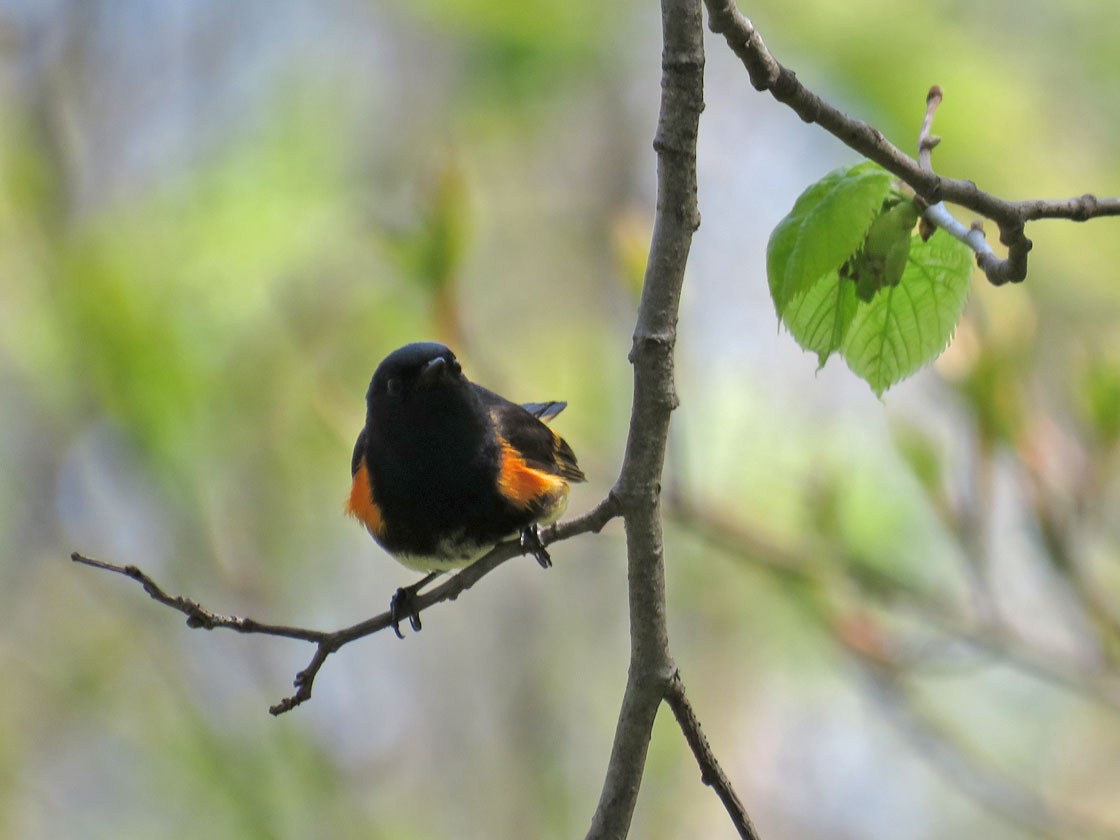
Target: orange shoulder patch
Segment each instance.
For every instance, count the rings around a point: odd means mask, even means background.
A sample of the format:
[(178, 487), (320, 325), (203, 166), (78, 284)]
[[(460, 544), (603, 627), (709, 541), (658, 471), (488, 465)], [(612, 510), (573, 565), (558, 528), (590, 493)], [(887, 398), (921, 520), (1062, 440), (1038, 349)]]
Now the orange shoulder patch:
[(535, 501), (543, 497), (561, 495), (566, 497), (567, 483), (562, 477), (529, 466), (519, 452), (507, 441), (499, 437), (501, 445), (501, 464), (498, 477), (499, 490), (505, 498), (521, 508), (527, 508)]
[(345, 506), (346, 512), (360, 521), (375, 538), (380, 536), (383, 527), (381, 513), (379, 508), (372, 498), (372, 490), (366, 465), (362, 461), (353, 476), (353, 481), (350, 495)]

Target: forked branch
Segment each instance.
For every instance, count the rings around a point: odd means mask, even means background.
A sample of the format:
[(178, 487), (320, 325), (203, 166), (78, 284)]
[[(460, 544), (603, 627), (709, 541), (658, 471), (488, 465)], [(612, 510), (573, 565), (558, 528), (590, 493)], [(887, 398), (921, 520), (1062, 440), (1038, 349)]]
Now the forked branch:
[[(297, 674), (293, 682), (296, 692), (269, 708), (272, 715), (280, 715), (310, 699), (315, 678), (328, 656), (347, 644), (391, 627), (393, 616), (387, 611), (341, 630), (326, 631), (262, 622), (252, 618), (217, 613), (186, 597), (169, 594), (152, 578), (136, 566), (124, 566), (87, 557), (75, 551), (70, 557), (74, 562), (123, 575), (138, 582), (151, 598), (187, 616), (187, 625), (192, 628), (232, 630), (239, 633), (268, 635), (301, 640), (315, 644), (316, 650), (308, 666)], [(523, 553), (520, 543), (515, 540), (500, 544), (478, 561), (430, 590), (417, 595), (414, 603), (417, 613), (444, 601), (453, 600), (503, 563)], [(541, 533), (541, 543), (548, 544), (591, 531), (597, 532), (619, 513), (615, 496), (610, 495), (597, 506), (583, 515), (545, 529)]]
[(944, 178), (913, 159), (887, 140), (880, 130), (866, 122), (850, 117), (803, 85), (794, 72), (777, 61), (749, 19), (741, 13), (733, 0), (705, 0), (709, 15), (709, 29), (721, 35), (746, 68), (753, 86), (760, 91), (768, 91), (775, 99), (789, 107), (805, 122), (817, 124), (863, 156), (877, 163), (906, 183), (931, 207), (946, 201), (962, 206), (994, 222), (1000, 231), (1000, 241), (1008, 250), (1008, 258), (1000, 259), (988, 249), (987, 253), (978, 252), (978, 264), (993, 285), (1025, 280), (1032, 242), (1025, 234), (1026, 223), (1042, 219), (1064, 219), (1083, 222), (1093, 218), (1120, 215), (1120, 197), (1098, 198), (1090, 193), (1065, 199), (1009, 201), (982, 190), (973, 181)]

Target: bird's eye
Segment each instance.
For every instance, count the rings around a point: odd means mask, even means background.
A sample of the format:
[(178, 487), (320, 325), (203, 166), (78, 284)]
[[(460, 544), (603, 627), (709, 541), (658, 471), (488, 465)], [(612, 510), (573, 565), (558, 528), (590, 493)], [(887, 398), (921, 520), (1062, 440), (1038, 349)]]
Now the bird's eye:
[(386, 383), (386, 390), (389, 395), (396, 396), (400, 394), (402, 390), (402, 385), (400, 380), (396, 378), (391, 378)]
[(449, 363), (449, 368), (453, 376), (458, 377), (461, 373), (461, 366), (457, 359), (452, 359)]

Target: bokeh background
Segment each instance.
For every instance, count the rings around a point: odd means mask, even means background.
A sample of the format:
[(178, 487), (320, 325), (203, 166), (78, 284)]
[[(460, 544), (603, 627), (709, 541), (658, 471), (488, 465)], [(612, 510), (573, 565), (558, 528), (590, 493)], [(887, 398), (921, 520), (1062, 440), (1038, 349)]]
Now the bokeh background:
[[(312, 654), (301, 642), (193, 631), (125, 579), (70, 564), (70, 551), (143, 567), (166, 587), (220, 611), (324, 629), (381, 612), (394, 588), (411, 580), (341, 513), (369, 374), (386, 352), (411, 339), (452, 343), (472, 378), (520, 400), (567, 399), (558, 423), (592, 480), (572, 493), (573, 513), (602, 499), (620, 465), (630, 399), (629, 342), (652, 216), (660, 53), (657, 3), (526, 0), (0, 0), (0, 836), (15, 838), (562, 838), (583, 836), (598, 796), (625, 678), (628, 645), (621, 527), (556, 545), (547, 575), (530, 560), (509, 563), (461, 599), (425, 614), (425, 630), (401, 642), (386, 633), (349, 646), (326, 663), (311, 702), (276, 720), (267, 713)], [(823, 371), (778, 328), (763, 276), (766, 236), (807, 184), (855, 155), (752, 87), (721, 39), (709, 35), (706, 102), (699, 144), (701, 227), (695, 238), (680, 322), (679, 393), (667, 478), (670, 624), (676, 656), (707, 734), (765, 838), (1120, 837), (1120, 527), (1116, 451), (1120, 427), (1120, 238), (1114, 221), (1036, 223), (1029, 281), (996, 291), (977, 280), (964, 324), (941, 361), (877, 399), (835, 359)], [(1112, 2), (762, 1), (743, 5), (775, 52), (810, 86), (913, 149), (930, 84), (944, 87), (935, 166), (1009, 198), (1120, 193), (1120, 22)], [(659, 719), (631, 836), (642, 839), (734, 836), (669, 715)]]

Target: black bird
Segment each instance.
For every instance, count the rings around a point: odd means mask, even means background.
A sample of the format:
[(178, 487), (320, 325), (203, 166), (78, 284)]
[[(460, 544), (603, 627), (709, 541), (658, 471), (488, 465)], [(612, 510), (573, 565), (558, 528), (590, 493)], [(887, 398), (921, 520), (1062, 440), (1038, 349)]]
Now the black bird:
[(537, 527), (555, 522), (566, 508), (570, 483), (586, 480), (569, 445), (544, 423), (566, 408), (564, 401), (518, 405), (466, 379), (453, 352), (442, 344), (425, 342), (406, 345), (390, 354), (376, 369), (368, 389), (366, 422), (357, 439), (352, 455), (352, 487), (346, 511), (362, 522), (376, 541), (406, 567), (429, 574), (415, 585), (398, 590), (392, 601), (393, 627), (400, 637), (399, 620), (407, 616), (415, 631), (422, 626), (410, 599), (439, 573), (468, 566), (501, 541), (520, 535), (523, 547), (545, 568), (552, 564), (538, 536)]

